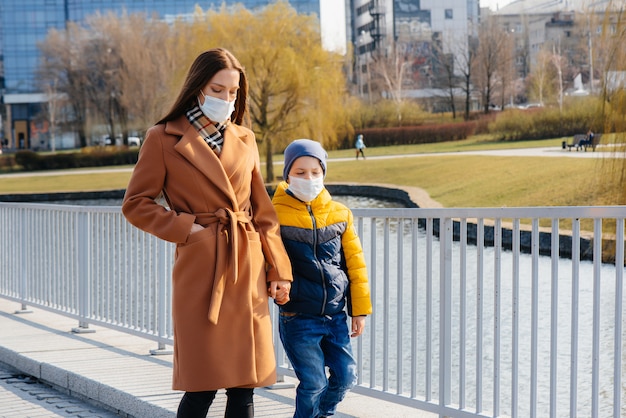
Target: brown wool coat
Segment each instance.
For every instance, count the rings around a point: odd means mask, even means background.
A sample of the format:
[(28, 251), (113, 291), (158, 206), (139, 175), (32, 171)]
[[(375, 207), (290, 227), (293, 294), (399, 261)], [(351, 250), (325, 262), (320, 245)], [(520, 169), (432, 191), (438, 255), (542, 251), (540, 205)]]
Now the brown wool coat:
[[(173, 389), (188, 391), (203, 391), (231, 387), (260, 387), (275, 383), (275, 362), (266, 281), (292, 280), (290, 263), (280, 237), (277, 218), (263, 182), (254, 134), (248, 129), (232, 124), (225, 130), (223, 150), (218, 158), (184, 116), (175, 121), (149, 128), (124, 198), (122, 211), (131, 224), (160, 238), (177, 244), (173, 272), (174, 359)], [(206, 226), (205, 230), (188, 236), (193, 222)], [(169, 210), (155, 201), (162, 193), (168, 203)]]

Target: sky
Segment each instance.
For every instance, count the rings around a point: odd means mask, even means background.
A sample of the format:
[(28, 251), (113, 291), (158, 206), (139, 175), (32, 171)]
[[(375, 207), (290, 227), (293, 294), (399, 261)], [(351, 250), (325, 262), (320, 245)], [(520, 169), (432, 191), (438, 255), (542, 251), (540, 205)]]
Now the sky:
[(322, 44), (324, 49), (342, 54), (346, 54), (346, 47), (345, 42), (346, 38), (345, 7), (338, 8), (334, 0), (320, 0), (320, 16)]

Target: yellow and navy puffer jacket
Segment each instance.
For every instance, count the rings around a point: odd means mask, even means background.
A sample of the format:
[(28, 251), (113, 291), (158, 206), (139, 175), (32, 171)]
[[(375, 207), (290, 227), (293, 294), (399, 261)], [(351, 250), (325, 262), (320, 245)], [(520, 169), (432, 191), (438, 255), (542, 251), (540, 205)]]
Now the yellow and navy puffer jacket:
[(291, 262), (294, 280), (291, 289), (289, 302), (281, 306), (281, 311), (321, 315), (331, 315), (342, 311), (347, 304), (349, 315), (355, 316), (372, 314), (372, 307), (365, 260), (361, 244), (353, 224), (353, 213), (343, 204), (333, 201), (329, 192), (325, 189), (311, 202), (307, 204), (294, 197), (287, 192), (288, 183), (284, 181), (279, 184), (272, 200), (281, 226), (281, 236)]

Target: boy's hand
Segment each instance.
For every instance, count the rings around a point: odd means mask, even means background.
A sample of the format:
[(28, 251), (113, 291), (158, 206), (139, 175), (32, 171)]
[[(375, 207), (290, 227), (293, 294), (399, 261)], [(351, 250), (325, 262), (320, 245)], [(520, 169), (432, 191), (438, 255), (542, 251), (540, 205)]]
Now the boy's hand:
[(365, 316), (358, 316), (356, 317), (352, 317), (352, 332), (351, 337), (355, 337), (359, 336), (363, 333), (365, 326)]
[(291, 286), (291, 282), (287, 281), (269, 281), (268, 294), (273, 298), (274, 298), (277, 304), (282, 305), (286, 303), (290, 300), (289, 295), (290, 290)]

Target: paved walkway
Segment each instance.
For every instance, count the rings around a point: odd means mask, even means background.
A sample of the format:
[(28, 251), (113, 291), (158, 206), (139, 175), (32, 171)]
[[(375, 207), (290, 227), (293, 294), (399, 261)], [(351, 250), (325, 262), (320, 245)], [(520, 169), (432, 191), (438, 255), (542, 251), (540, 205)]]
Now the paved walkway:
[[(24, 375), (34, 377), (33, 383), (42, 382), (71, 397), (63, 398), (65, 409), (50, 406), (45, 400), (50, 394), (44, 390), (39, 397), (21, 394), (10, 385), (0, 384), (0, 417), (12, 418), (31, 417), (106, 417), (115, 416), (147, 418), (174, 417), (182, 393), (171, 389), (172, 355), (150, 355), (150, 350), (157, 348), (155, 342), (101, 327), (91, 326), (95, 333), (74, 334), (70, 330), (78, 325), (76, 320), (34, 308), (32, 313), (15, 314), (20, 304), (0, 298), (0, 362), (12, 367)], [(356, 394), (351, 392), (340, 405), (336, 418), (378, 418), (382, 417), (405, 418), (435, 418), (434, 414)], [(276, 389), (260, 388), (255, 391), (255, 417), (287, 418), (293, 416), (296, 380), (286, 377), (287, 388)], [(220, 390), (208, 417), (223, 417), (225, 404), (225, 395)], [(88, 401), (97, 405), (90, 410), (87, 403), (80, 400)], [(107, 415), (105, 408), (114, 413)], [(0, 382), (3, 376), (0, 370)]]

